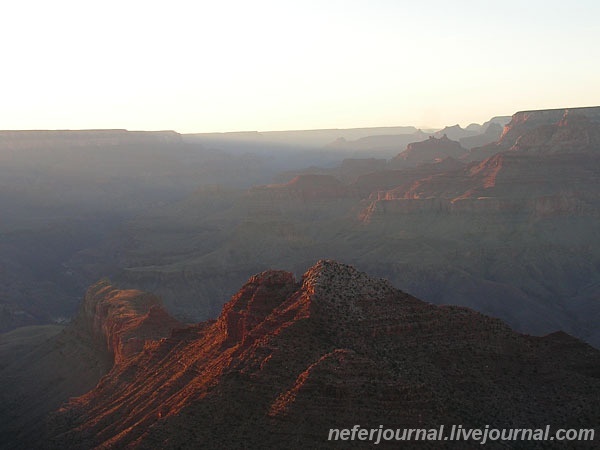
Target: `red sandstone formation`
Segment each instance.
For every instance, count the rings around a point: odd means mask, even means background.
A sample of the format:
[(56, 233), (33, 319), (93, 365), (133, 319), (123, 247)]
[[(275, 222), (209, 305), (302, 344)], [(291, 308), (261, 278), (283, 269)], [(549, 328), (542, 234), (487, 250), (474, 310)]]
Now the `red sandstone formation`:
[[(443, 423), (452, 424), (532, 427), (548, 423), (570, 426), (594, 425), (599, 409), (594, 399), (600, 394), (600, 352), (568, 336), (537, 338), (515, 334), (504, 323), (464, 308), (431, 306), (392, 287), (387, 281), (371, 278), (351, 267), (332, 261), (321, 261), (307, 271), (298, 284), (290, 273), (269, 270), (251, 278), (224, 308), (219, 320), (206, 322), (172, 333), (171, 337), (147, 344), (139, 354), (117, 361), (111, 372), (88, 394), (70, 402), (50, 421), (50, 444), (66, 448), (280, 448), (286, 446), (309, 448), (331, 448), (327, 438), (329, 428), (349, 426), (433, 427)], [(344, 447), (360, 446), (361, 442), (342, 442)], [(423, 448), (438, 448), (435, 442)]]
[(117, 289), (104, 280), (97, 283), (88, 289), (78, 316), (75, 320), (73, 326), (85, 329), (99, 342), (103, 342), (116, 363), (141, 351), (147, 341), (156, 340), (169, 335), (171, 330), (183, 326), (180, 322), (170, 316), (160, 305), (160, 301), (156, 296), (136, 290), (121, 290)]

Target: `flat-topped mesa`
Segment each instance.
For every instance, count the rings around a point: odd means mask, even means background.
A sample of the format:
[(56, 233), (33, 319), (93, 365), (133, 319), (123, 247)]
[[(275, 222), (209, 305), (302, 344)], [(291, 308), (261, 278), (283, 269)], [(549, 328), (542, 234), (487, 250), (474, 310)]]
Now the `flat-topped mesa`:
[(531, 129), (541, 125), (549, 125), (558, 123), (566, 113), (573, 114), (586, 117), (593, 121), (600, 121), (600, 106), (594, 107), (560, 108), (555, 109), (541, 110), (520, 111), (513, 114), (511, 120), (504, 128), (502, 139), (517, 131), (522, 131), (525, 129)]
[(182, 138), (180, 134), (174, 131), (130, 131), (123, 129), (100, 129), (96, 130), (9, 130), (0, 130), (0, 149), (32, 149), (50, 147), (108, 147), (126, 145), (149, 145), (178, 144), (182, 142)]
[(514, 114), (509, 123), (505, 125), (502, 133), (497, 142), (474, 148), (463, 159), (467, 161), (480, 161), (501, 151), (512, 150), (531, 153), (596, 153), (600, 147), (600, 107), (584, 107), (582, 108), (570, 108), (529, 111), (521, 111)]
[(534, 129), (528, 130), (519, 136), (510, 150), (531, 153), (579, 153), (600, 154), (600, 117), (588, 116), (573, 110), (566, 110), (560, 119), (556, 123), (548, 125), (541, 125)]
[(510, 147), (515, 144), (518, 138), (527, 132), (540, 127), (556, 126), (568, 123), (564, 120), (568, 117), (585, 117), (588, 122), (600, 123), (600, 107), (590, 107), (588, 108), (571, 108), (531, 111), (523, 111), (515, 113), (512, 117), (511, 121), (505, 126), (499, 142), (506, 148)]
[(162, 308), (160, 299), (151, 294), (136, 290), (119, 290), (106, 281), (100, 281), (88, 289), (81, 307), (73, 325), (83, 332), (87, 332), (113, 356), (115, 363), (142, 350), (146, 341), (158, 339), (169, 336), (172, 329), (182, 327), (181, 323), (172, 317)]

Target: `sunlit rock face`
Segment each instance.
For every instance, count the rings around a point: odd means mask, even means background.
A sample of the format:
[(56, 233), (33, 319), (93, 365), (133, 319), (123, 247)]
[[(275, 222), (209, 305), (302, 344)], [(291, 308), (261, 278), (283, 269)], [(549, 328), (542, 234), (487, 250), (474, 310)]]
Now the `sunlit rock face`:
[(89, 288), (86, 294), (78, 315), (74, 321), (72, 326), (88, 332), (100, 343), (104, 343), (108, 352), (112, 355), (116, 363), (142, 350), (146, 341), (159, 339), (169, 334), (171, 330), (181, 325), (178, 321), (174, 319), (162, 308), (160, 299), (153, 295), (136, 290), (119, 290), (106, 281), (101, 281)]
[(136, 290), (120, 290), (106, 281), (99, 281), (89, 288), (74, 320), (65, 326), (53, 325), (23, 328), (1, 336), (0, 344), (0, 399), (0, 442), (12, 448), (40, 448), (48, 444), (41, 440), (45, 430), (45, 417), (70, 398), (84, 394), (92, 389), (114, 366), (118, 366), (143, 351), (147, 345), (170, 335), (172, 330), (184, 326), (171, 317), (160, 305), (160, 301), (156, 296)]
[(600, 136), (599, 132), (600, 120), (600, 107), (590, 107), (588, 108), (575, 108), (518, 112), (514, 114), (511, 120), (505, 127), (498, 141), (481, 147), (471, 149), (465, 159), (469, 161), (482, 160), (500, 151), (511, 149), (516, 150), (549, 153), (557, 152), (576, 153), (580, 152), (597, 153), (600, 145)]
[(598, 415), (598, 404), (588, 401), (600, 392), (600, 352), (561, 332), (541, 338), (517, 334), (503, 323), (466, 308), (433, 306), (402, 292), (383, 279), (373, 278), (351, 266), (323, 259), (307, 270), (298, 282), (289, 272), (271, 270), (252, 276), (223, 309), (219, 319), (173, 331), (168, 338), (147, 342), (141, 352), (116, 362), (109, 374), (90, 393), (73, 400), (50, 418), (46, 442), (67, 447), (192, 448), (199, 446), (210, 448), (279, 448), (291, 440), (302, 447), (325, 448), (329, 428), (349, 424), (434, 427), (442, 423), (493, 423), (500, 427), (512, 424), (535, 427), (535, 423), (591, 424)]

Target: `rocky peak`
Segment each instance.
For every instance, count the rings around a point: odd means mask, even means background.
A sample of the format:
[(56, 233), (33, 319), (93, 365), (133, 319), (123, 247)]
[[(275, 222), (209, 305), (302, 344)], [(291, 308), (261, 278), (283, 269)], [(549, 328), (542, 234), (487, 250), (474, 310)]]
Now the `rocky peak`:
[(387, 293), (391, 292), (395, 289), (387, 280), (370, 277), (365, 273), (359, 271), (352, 266), (338, 262), (334, 260), (325, 259), (320, 260), (305, 273), (302, 278), (302, 290), (313, 292), (320, 298), (331, 297), (328, 293), (333, 293), (337, 297), (345, 298), (358, 297), (366, 295), (371, 295), (377, 292)]
[(332, 329), (342, 322), (363, 320), (365, 316), (363, 303), (381, 301), (393, 295), (397, 290), (386, 280), (373, 278), (349, 265), (343, 264), (333, 260), (320, 260), (305, 272), (298, 284), (292, 274), (284, 271), (267, 271), (251, 277), (242, 288), (224, 307), (218, 323), (226, 341), (231, 344), (248, 342), (267, 333), (272, 333), (275, 328), (289, 325), (300, 319), (309, 317), (319, 322), (332, 320), (328, 327)]
[[(516, 420), (526, 428), (576, 414), (580, 424), (592, 423), (598, 417), (596, 404), (587, 400), (600, 392), (597, 374), (600, 358), (597, 351), (581, 343), (556, 337), (549, 339), (519, 335), (499, 321), (463, 308), (433, 306), (392, 288), (390, 284), (335, 261), (321, 260), (306, 272), (299, 285), (287, 271), (266, 271), (251, 278), (226, 306), (220, 319), (188, 334), (185, 339), (165, 339), (115, 366), (93, 391), (69, 403), (49, 419), (45, 442), (75, 448), (117, 447), (164, 448), (280, 448), (290, 441), (307, 448), (322, 448), (327, 430), (340, 424), (370, 422), (405, 427), (433, 427), (439, 424), (476, 420), (481, 423), (511, 424)], [(225, 331), (253, 337), (245, 343), (221, 341), (223, 326), (229, 326)], [(302, 309), (310, 315), (300, 317), (295, 313)]]
[(398, 291), (386, 280), (371, 277), (352, 266), (340, 263), (334, 260), (320, 260), (302, 276), (302, 290), (310, 296), (310, 313), (313, 318), (319, 320), (334, 317), (336, 322), (353, 321), (362, 320), (365, 316), (363, 302), (375, 302), (384, 300)]

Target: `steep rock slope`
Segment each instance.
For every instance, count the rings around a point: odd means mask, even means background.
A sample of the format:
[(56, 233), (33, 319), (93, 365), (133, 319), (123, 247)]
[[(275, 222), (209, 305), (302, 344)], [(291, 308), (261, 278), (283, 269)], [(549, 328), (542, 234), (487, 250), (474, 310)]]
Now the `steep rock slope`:
[(173, 329), (182, 325), (172, 317), (161, 307), (161, 302), (159, 297), (136, 290), (119, 290), (106, 281), (100, 281), (88, 289), (78, 315), (74, 320), (73, 328), (87, 331), (99, 344), (107, 350), (116, 363), (140, 351), (146, 342), (164, 337)]
[(580, 149), (583, 142), (587, 151), (594, 148), (598, 149), (598, 132), (589, 129), (590, 124), (596, 124), (600, 122), (600, 107), (587, 107), (585, 108), (573, 108), (516, 112), (512, 117), (511, 121), (506, 125), (498, 141), (479, 147), (471, 149), (465, 160), (472, 161), (480, 161), (501, 151), (508, 150), (522, 140), (516, 148), (523, 148), (529, 146), (541, 148), (547, 152), (549, 148), (544, 144), (553, 143), (557, 147), (567, 151), (574, 147)]
[[(420, 179), (409, 186), (400, 186), (378, 195), (378, 200), (387, 201), (402, 199), (397, 205), (387, 204), (386, 211), (398, 206), (402, 212), (407, 207), (420, 210), (431, 206), (448, 211), (476, 211), (497, 210), (525, 212), (536, 214), (599, 214), (600, 196), (600, 120), (600, 112), (592, 108), (581, 111), (577, 110), (552, 111), (533, 113), (517, 113), (506, 127), (502, 137), (493, 147), (497, 150), (505, 149), (480, 162), (474, 162), (460, 170), (449, 171)], [(558, 118), (556, 122), (545, 122)]]
[(44, 432), (44, 416), (57, 408), (70, 397), (80, 395), (90, 390), (112, 367), (142, 350), (146, 342), (168, 336), (171, 329), (183, 326), (165, 312), (156, 296), (133, 290), (118, 290), (105, 281), (94, 284), (87, 292), (77, 318), (66, 327), (46, 326), (22, 328), (0, 336), (0, 429), (0, 442), (10, 443), (9, 448), (31, 448)]
[[(568, 427), (595, 426), (600, 409), (595, 399), (600, 395), (600, 352), (563, 333), (538, 338), (516, 334), (503, 323), (465, 308), (432, 306), (392, 287), (387, 281), (375, 279), (344, 264), (324, 259), (309, 269), (298, 284), (289, 272), (267, 271), (252, 277), (224, 308), (219, 318), (172, 333), (171, 337), (147, 345), (137, 356), (118, 362), (94, 390), (68, 404), (52, 417), (49, 430), (50, 446), (66, 448), (279, 448), (286, 446), (309, 448), (330, 448), (336, 444), (326, 440), (329, 428), (349, 427), (353, 425), (427, 428), (456, 423), (466, 426), (537, 427), (541, 424)], [(339, 447), (360, 446), (360, 441), (337, 442)], [(439, 443), (434, 442), (418, 448), (439, 448)]]

